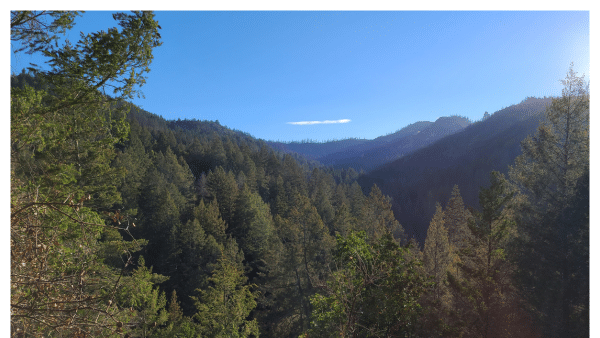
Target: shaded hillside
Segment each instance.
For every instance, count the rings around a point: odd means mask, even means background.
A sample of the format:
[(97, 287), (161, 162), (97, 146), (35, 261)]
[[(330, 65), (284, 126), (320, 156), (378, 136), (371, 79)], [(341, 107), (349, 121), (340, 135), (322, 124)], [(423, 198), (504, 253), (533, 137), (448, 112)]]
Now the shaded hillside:
[(375, 138), (373, 141), (369, 143), (369, 146), (364, 148), (364, 150), (376, 147), (383, 144), (387, 144), (402, 138), (418, 133), (426, 128), (434, 122), (426, 121), (419, 121), (408, 125), (393, 133)]
[(404, 128), (397, 133), (376, 139), (367, 144), (354, 148), (350, 148), (344, 151), (326, 156), (318, 159), (322, 163), (326, 165), (330, 165), (336, 168), (344, 168), (351, 167), (357, 170), (371, 170), (387, 163), (395, 160), (416, 150), (426, 146), (446, 136), (451, 135), (463, 129), (472, 123), (466, 118), (458, 116), (451, 116), (449, 117), (441, 117), (434, 122), (429, 122), (423, 121), (412, 124)]
[(356, 158), (372, 149), (381, 147), (409, 136), (417, 134), (432, 124), (432, 122), (426, 121), (420, 121), (409, 125), (393, 133), (379, 137), (359, 145), (353, 147), (349, 147), (341, 151), (328, 154), (319, 158), (319, 161), (325, 164), (334, 166), (336, 162), (342, 162), (347, 159)]
[(288, 154), (296, 153), (301, 155), (308, 159), (316, 159), (320, 157), (326, 156), (329, 154), (342, 151), (345, 149), (356, 147), (369, 142), (369, 140), (364, 139), (350, 138), (348, 139), (331, 141), (319, 143), (315, 142), (288, 142), (290, 143), (267, 141), (266, 143), (274, 149)]
[(372, 140), (364, 139), (350, 138), (342, 140), (329, 141), (320, 143), (307, 141), (299, 142), (291, 142), (287, 143), (266, 141), (272, 148), (285, 153), (296, 153), (301, 155), (308, 159), (326, 159), (330, 162), (339, 159), (353, 156), (358, 153), (362, 153), (374, 148), (376, 148), (414, 134), (420, 132), (432, 123), (428, 121), (420, 121), (409, 125), (395, 132), (382, 136), (376, 138)]
[(479, 187), (488, 184), (489, 171), (495, 170), (506, 173), (509, 165), (521, 152), (520, 143), (526, 136), (534, 132), (540, 121), (546, 106), (552, 99), (528, 98), (519, 104), (508, 107), (495, 113), (487, 119), (473, 124), (460, 132), (443, 138), (432, 144), (373, 171), (360, 178), (359, 182), (363, 187), (377, 184), (383, 192), (393, 197), (393, 209), (396, 216), (409, 235), (423, 243), (427, 232), (428, 223), (435, 211), (435, 203), (440, 202), (443, 206), (448, 200), (453, 187), (457, 183), (466, 205), (478, 207), (478, 195)]

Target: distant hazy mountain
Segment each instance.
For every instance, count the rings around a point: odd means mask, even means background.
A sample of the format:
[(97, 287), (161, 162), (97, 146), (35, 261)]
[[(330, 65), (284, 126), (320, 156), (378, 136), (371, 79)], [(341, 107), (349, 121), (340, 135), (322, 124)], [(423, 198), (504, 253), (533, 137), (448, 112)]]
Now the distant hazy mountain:
[(395, 133), (381, 137), (355, 147), (350, 147), (342, 151), (316, 159), (325, 165), (330, 165), (336, 168), (344, 168), (351, 167), (358, 171), (362, 169), (366, 171), (376, 168), (387, 163), (395, 160), (416, 150), (426, 146), (446, 136), (451, 135), (463, 129), (472, 123), (466, 118), (458, 116), (452, 116), (448, 117), (441, 117), (434, 122), (423, 121), (412, 124), (402, 129)]
[(370, 142), (366, 139), (349, 138), (349, 139), (321, 142), (313, 142), (307, 141), (286, 143), (282, 142), (266, 141), (266, 143), (274, 149), (278, 150), (285, 153), (296, 153), (302, 155), (308, 159), (316, 159), (332, 153), (338, 152), (351, 147), (355, 147)]
[(366, 189), (376, 183), (383, 192), (393, 198), (393, 208), (395, 215), (409, 235), (423, 243), (430, 219), (435, 211), (435, 203), (439, 202), (444, 206), (447, 202), (454, 185), (458, 184), (462, 196), (466, 205), (478, 207), (478, 193), (480, 186), (487, 186), (490, 171), (496, 170), (507, 174), (508, 167), (521, 152), (520, 143), (526, 136), (533, 133), (541, 120), (546, 107), (552, 99), (529, 98), (518, 104), (502, 109), (483, 121), (477, 122), (452, 135), (440, 139), (426, 147), (417, 150), (399, 159), (370, 172), (359, 179), (360, 185)]
[(469, 119), (459, 116), (441, 117), (436, 122), (421, 121), (411, 124), (395, 132), (372, 140), (360, 139), (350, 139), (331, 141), (320, 143), (306, 141), (286, 143), (268, 141), (267, 143), (273, 148), (283, 152), (300, 154), (308, 159), (316, 160), (323, 164), (339, 169), (344, 168), (353, 168), (358, 171), (363, 170), (370, 170), (389, 162), (427, 145), (445, 136), (450, 135), (464, 128), (470, 124)]

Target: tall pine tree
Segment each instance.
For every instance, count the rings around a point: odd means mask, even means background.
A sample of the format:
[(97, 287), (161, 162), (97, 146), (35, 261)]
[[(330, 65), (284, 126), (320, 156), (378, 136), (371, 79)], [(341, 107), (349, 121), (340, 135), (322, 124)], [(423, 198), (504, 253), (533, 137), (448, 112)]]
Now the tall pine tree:
[[(511, 240), (515, 234), (515, 227), (510, 205), (514, 195), (503, 175), (493, 171), (490, 175), (491, 187), (480, 190), (479, 200), (482, 211), (475, 213), (473, 218), (469, 224), (471, 234), (467, 247), (460, 252), (461, 261), (458, 265), (461, 271), (461, 279), (451, 272), (447, 274), (454, 297), (454, 310), (462, 327), (456, 329), (467, 336), (490, 337), (496, 337), (505, 324), (504, 314), (513, 310), (506, 308), (512, 305), (515, 294), (512, 279), (513, 266), (506, 256)], [(515, 332), (503, 334), (508, 337)]]
[(585, 205), (589, 205), (589, 193), (583, 188), (578, 190), (577, 183), (585, 188), (589, 166), (589, 86), (583, 76), (578, 77), (571, 66), (566, 78), (562, 81), (564, 88), (560, 97), (553, 99), (546, 112), (546, 119), (538, 128), (535, 134), (522, 141), (523, 154), (518, 157), (510, 170), (510, 178), (524, 196), (518, 215), (520, 242), (515, 253), (519, 266), (519, 285), (534, 309), (534, 313), (544, 328), (546, 336), (570, 337), (590, 323), (580, 315), (589, 310), (589, 291), (572, 294), (572, 290), (582, 290), (586, 284), (586, 277), (589, 273), (589, 253), (584, 234), (589, 231), (589, 221), (578, 217), (571, 221), (564, 216), (576, 209), (585, 212)]
[(446, 274), (451, 262), (451, 253), (447, 230), (444, 225), (444, 214), (441, 207), (438, 202), (436, 205), (436, 211), (430, 223), (427, 234), (424, 247), (423, 258), (425, 267), (428, 273), (434, 277), (435, 284), (435, 300), (440, 301), (447, 291), (445, 286)]

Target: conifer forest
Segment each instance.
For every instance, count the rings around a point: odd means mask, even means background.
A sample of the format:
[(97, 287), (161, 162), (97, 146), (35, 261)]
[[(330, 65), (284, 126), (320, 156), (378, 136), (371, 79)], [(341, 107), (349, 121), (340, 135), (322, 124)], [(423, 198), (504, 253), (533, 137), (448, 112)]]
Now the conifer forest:
[[(153, 50), (162, 44), (159, 25), (152, 12), (115, 13), (114, 18), (120, 27), (82, 36), (79, 42), (62, 47), (54, 42), (71, 29), (77, 12), (47, 11), (12, 11), (10, 39), (28, 53), (41, 53), (49, 59), (48, 68), (33, 67), (11, 76), (10, 101), (10, 332), (12, 337), (540, 337), (589, 337), (589, 81), (570, 68), (562, 80), (562, 96), (540, 99), (532, 98), (475, 122), (453, 118), (460, 123), (421, 148), (404, 146), (395, 158), (385, 157), (377, 168), (326, 164), (311, 156), (254, 137), (209, 120), (166, 120), (129, 102), (139, 94), (152, 67)], [(423, 164), (429, 153), (446, 151), (453, 144), (462, 164)], [(477, 155), (476, 150), (459, 153), (474, 143), (496, 155)], [(362, 147), (369, 157), (366, 145), (351, 139), (347, 147)]]

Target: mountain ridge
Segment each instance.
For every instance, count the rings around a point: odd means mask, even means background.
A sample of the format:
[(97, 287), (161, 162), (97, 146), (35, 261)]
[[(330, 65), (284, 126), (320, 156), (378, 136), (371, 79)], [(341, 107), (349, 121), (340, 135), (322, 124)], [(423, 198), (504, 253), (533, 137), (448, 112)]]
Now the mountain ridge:
[(429, 145), (371, 171), (359, 178), (359, 184), (363, 187), (369, 187), (376, 183), (384, 193), (392, 197), (392, 207), (396, 217), (411, 237), (422, 243), (425, 238), (429, 221), (435, 211), (435, 204), (439, 201), (442, 205), (446, 203), (455, 184), (459, 186), (465, 205), (478, 208), (478, 196), (479, 188), (488, 184), (489, 172), (494, 170), (507, 173), (508, 167), (521, 152), (520, 144), (523, 139), (534, 132), (543, 118), (543, 114), (551, 99), (527, 98), (518, 104), (512, 105), (494, 113), (487, 119), (474, 123), (458, 132), (440, 139)]
[(363, 170), (368, 171), (390, 162), (428, 145), (446, 136), (451, 135), (463, 129), (471, 124), (467, 118), (455, 115), (438, 118), (435, 122), (422, 121), (412, 124), (400, 130), (397, 134), (396, 138), (381, 144), (373, 142), (372, 146), (365, 149), (349, 149), (342, 153), (338, 153), (317, 159), (320, 162), (325, 165), (330, 165), (336, 168), (351, 167), (358, 171)]
[(315, 160), (326, 166), (331, 166), (337, 169), (350, 167), (358, 171), (363, 170), (367, 171), (391, 161), (429, 144), (443, 137), (456, 132), (471, 124), (468, 118), (456, 115), (440, 117), (435, 121), (418, 121), (410, 124), (394, 132), (371, 140), (354, 138), (324, 142), (291, 142), (287, 143), (270, 141), (264, 141), (271, 147), (285, 153), (301, 155), (310, 160)]

